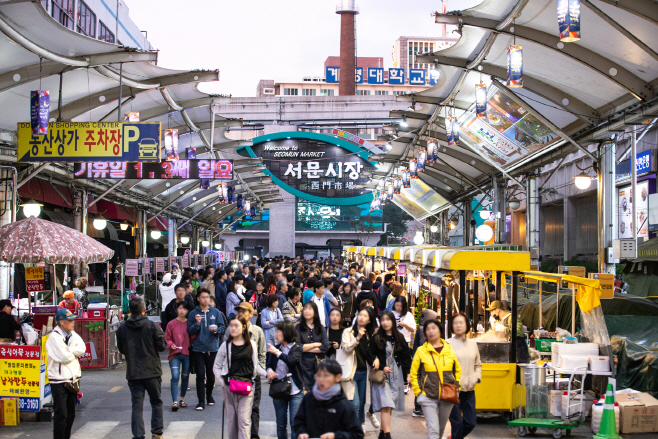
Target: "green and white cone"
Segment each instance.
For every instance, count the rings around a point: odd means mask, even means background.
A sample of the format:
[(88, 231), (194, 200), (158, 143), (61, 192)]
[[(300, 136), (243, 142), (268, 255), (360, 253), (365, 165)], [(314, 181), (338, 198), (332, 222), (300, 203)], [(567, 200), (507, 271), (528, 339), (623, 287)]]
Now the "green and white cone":
[(603, 411), (598, 434), (593, 436), (594, 439), (622, 439), (617, 433), (616, 424), (616, 419), (614, 411), (614, 397), (612, 384), (609, 383), (607, 388), (605, 402), (603, 406)]

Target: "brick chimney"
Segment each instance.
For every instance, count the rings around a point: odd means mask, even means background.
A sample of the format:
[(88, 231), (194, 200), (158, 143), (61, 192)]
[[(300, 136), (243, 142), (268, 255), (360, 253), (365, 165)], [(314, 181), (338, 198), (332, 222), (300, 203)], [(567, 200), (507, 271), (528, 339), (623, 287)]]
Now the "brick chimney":
[(340, 55), (339, 96), (356, 95), (355, 72), (355, 62), (356, 58), (355, 43), (355, 15), (359, 13), (358, 9), (355, 4), (355, 0), (341, 0), (340, 3), (336, 8), (336, 13), (341, 15)]

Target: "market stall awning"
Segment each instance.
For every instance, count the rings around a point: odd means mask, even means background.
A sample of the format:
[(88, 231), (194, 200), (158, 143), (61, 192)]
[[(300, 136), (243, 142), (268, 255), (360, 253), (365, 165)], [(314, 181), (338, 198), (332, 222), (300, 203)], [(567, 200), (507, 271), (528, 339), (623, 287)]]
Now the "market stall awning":
[(476, 270), (485, 270), (511, 272), (514, 271), (530, 271), (530, 252), (495, 252), (471, 250), (453, 250), (445, 253), (442, 257), (441, 268), (445, 270), (467, 271)]

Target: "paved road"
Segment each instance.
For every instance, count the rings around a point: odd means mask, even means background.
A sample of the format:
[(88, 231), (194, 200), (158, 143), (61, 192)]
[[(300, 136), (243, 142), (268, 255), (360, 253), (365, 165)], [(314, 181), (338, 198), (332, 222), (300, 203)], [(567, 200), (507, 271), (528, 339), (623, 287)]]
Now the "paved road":
[[(83, 370), (82, 387), (84, 395), (81, 405), (77, 406), (76, 420), (73, 431), (73, 439), (115, 439), (131, 437), (130, 424), (130, 393), (125, 382), (125, 365), (120, 365), (116, 370)], [(166, 356), (163, 356), (163, 398), (165, 402), (164, 425), (164, 439), (219, 439), (221, 435), (221, 400), (217, 386), (216, 395), (217, 405), (202, 412), (195, 411), (196, 400), (195, 385), (191, 383), (192, 388), (186, 397), (189, 407), (174, 413), (169, 409), (171, 397), (169, 381), (170, 375)], [(421, 418), (412, 418), (413, 398), (410, 394), (407, 398), (407, 410), (403, 413), (395, 413), (393, 419), (392, 438), (424, 439), (426, 435), (425, 421)], [(0, 427), (0, 438), (25, 439), (39, 439), (52, 438), (52, 423), (24, 423), (16, 427)], [(516, 430), (508, 427), (499, 417), (488, 419), (478, 419), (478, 427), (468, 438), (509, 438), (516, 437)], [(275, 416), (270, 397), (264, 396), (260, 406), (261, 412), (261, 439), (276, 438)], [(582, 427), (574, 431), (572, 437), (581, 438), (592, 438), (590, 429)], [(368, 424), (369, 430), (366, 438), (375, 439), (378, 433)], [(149, 432), (150, 410), (145, 407), (145, 424)], [(649, 439), (653, 435), (626, 435), (633, 439)], [(537, 437), (551, 438), (549, 431), (539, 431)], [(264, 383), (263, 394), (267, 395), (267, 384)], [(450, 431), (448, 426), (444, 437), (448, 437)]]

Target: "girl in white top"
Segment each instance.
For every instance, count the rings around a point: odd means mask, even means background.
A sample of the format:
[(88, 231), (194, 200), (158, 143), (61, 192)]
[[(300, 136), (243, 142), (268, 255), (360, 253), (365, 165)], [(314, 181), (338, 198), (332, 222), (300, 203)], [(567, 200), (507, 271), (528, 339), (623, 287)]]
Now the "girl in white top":
[(398, 329), (404, 337), (407, 343), (411, 343), (414, 337), (416, 326), (416, 322), (412, 313), (408, 311), (408, 307), (406, 299), (404, 296), (399, 296), (394, 300), (393, 313), (396, 319)]
[(162, 311), (164, 311), (166, 307), (175, 297), (175, 286), (180, 283), (182, 275), (181, 271), (178, 268), (177, 264), (172, 264), (176, 271), (176, 277), (174, 280), (171, 273), (165, 273), (159, 286), (161, 296), (162, 304)]

